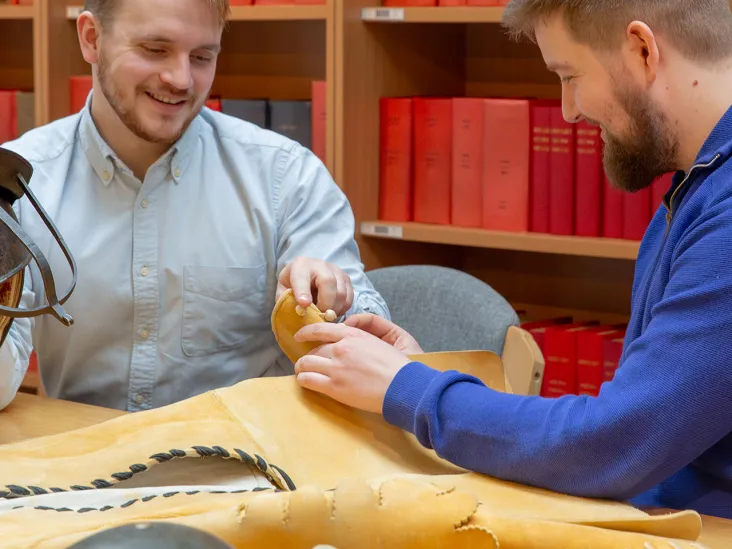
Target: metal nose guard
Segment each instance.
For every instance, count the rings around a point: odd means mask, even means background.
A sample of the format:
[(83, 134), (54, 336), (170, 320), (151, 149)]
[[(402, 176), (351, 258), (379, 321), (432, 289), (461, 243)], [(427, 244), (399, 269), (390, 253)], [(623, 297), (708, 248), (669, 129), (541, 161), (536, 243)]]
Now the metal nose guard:
[[(30, 189), (28, 182), (32, 178), (33, 168), (26, 159), (14, 152), (0, 147), (0, 207), (0, 220), (5, 226), (0, 225), (0, 251), (0, 260), (5, 268), (0, 273), (0, 282), (9, 278), (28, 265), (32, 256), (38, 266), (43, 282), (47, 305), (29, 309), (19, 309), (0, 305), (0, 315), (12, 317), (29, 317), (50, 314), (67, 326), (73, 325), (73, 319), (61, 306), (69, 298), (75, 287), (77, 279), (77, 270), (75, 261), (55, 226)], [(12, 207), (13, 203), (24, 196), (27, 197), (61, 248), (72, 270), (72, 282), (61, 300), (57, 298), (55, 284), (49, 263), (37, 245), (25, 232), (18, 223)]]

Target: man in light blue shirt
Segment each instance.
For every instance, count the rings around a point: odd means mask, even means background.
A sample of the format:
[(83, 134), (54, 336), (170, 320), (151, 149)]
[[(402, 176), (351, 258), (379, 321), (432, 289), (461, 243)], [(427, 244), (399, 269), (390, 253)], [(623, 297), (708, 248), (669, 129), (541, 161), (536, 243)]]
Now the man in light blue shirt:
[[(64, 307), (75, 320), (70, 328), (49, 315), (32, 319), (17, 318), (0, 350), (0, 409), (12, 400), (26, 371), (31, 350), (35, 347), (44, 388), (50, 396), (132, 411), (162, 406), (248, 378), (292, 374), (293, 366), (278, 347), (270, 328), (270, 315), (278, 294), (291, 287), (305, 306), (311, 301), (344, 317), (363, 311), (388, 317), (386, 305), (366, 278), (354, 238), (354, 219), (349, 204), (321, 162), (308, 150), (288, 138), (203, 107), (213, 81), (223, 25), (229, 9), (227, 0), (89, 0), (77, 24), (82, 53), (93, 69), (94, 87), (82, 112), (31, 131), (4, 146), (28, 159), (35, 171), (29, 184), (69, 247), (79, 267), (76, 289)], [(59, 293), (69, 285), (71, 272), (63, 254), (34, 209), (24, 199), (15, 205), (20, 224), (50, 260)], [(38, 269), (30, 266), (21, 306), (26, 308), (42, 304), (44, 296)]]

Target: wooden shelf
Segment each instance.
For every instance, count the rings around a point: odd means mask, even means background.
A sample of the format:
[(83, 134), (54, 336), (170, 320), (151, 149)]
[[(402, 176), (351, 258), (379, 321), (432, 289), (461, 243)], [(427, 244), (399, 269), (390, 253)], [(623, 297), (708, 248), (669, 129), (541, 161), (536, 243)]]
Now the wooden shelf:
[(365, 236), (396, 239), (410, 241), (507, 250), (611, 259), (636, 260), (640, 242), (627, 240), (553, 235), (534, 233), (516, 233), (492, 231), (477, 229), (415, 223), (388, 223), (379, 221), (361, 222), (361, 234)]
[[(232, 6), (231, 11), (230, 21), (285, 21), (308, 20), (326, 20), (328, 12), (327, 5), (263, 5), (241, 6)], [(67, 18), (72, 20), (76, 19), (83, 9), (82, 6), (67, 6)]]
[(401, 23), (500, 23), (504, 8), (497, 7), (382, 7), (363, 7), (361, 14), (362, 20), (372, 22)]
[(0, 4), (0, 19), (5, 20), (32, 20), (34, 17), (34, 6), (30, 6), (6, 5)]

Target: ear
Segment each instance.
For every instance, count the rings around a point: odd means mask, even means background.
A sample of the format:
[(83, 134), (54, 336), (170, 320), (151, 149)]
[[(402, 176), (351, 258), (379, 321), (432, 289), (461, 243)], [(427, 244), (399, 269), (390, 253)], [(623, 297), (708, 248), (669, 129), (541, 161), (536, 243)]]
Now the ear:
[(98, 59), (99, 46), (99, 42), (101, 27), (100, 23), (96, 17), (88, 11), (84, 11), (77, 17), (77, 30), (81, 51), (84, 58), (88, 63), (93, 64), (97, 63)]
[(641, 78), (646, 84), (650, 84), (656, 79), (659, 67), (660, 56), (656, 39), (654, 34), (648, 25), (639, 21), (633, 21), (628, 26), (626, 30), (628, 65), (635, 76)]

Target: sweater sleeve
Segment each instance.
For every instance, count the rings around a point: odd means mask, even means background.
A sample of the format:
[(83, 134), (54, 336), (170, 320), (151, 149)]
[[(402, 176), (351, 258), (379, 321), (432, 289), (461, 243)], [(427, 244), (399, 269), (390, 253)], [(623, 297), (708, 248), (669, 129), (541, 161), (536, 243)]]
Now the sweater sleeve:
[(732, 263), (721, 250), (732, 250), (732, 214), (725, 213), (697, 225), (676, 247), (666, 291), (653, 309), (652, 317), (642, 334), (626, 347), (623, 361), (613, 381), (603, 384), (598, 397), (568, 395), (558, 398), (512, 395), (491, 390), (475, 378), (455, 372), (438, 372), (414, 361), (399, 371), (387, 392), (383, 409), (385, 420), (414, 434), (422, 444), (458, 466), (499, 478), (579, 496), (629, 500), (688, 465), (731, 431), (729, 412), (732, 408), (732, 338), (728, 337), (732, 319)]

